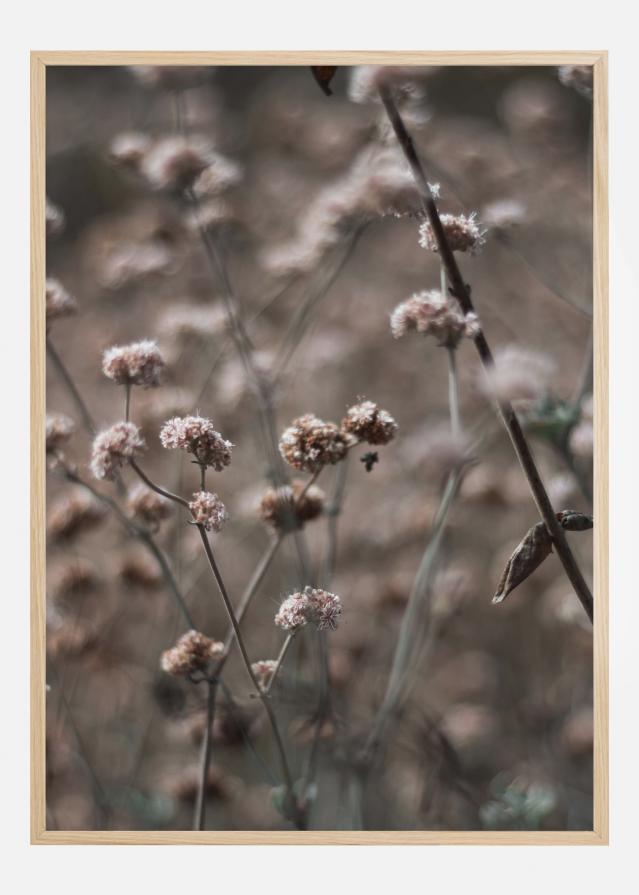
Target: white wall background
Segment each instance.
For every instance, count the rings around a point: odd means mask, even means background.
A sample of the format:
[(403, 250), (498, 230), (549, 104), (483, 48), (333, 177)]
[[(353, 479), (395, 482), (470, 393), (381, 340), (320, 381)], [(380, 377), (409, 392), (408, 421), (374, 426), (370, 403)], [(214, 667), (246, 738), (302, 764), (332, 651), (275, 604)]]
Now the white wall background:
[[(186, 890), (265, 893), (345, 891), (356, 887), (370, 893), (400, 890), (499, 895), (505, 893), (628, 891), (637, 877), (635, 857), (639, 812), (639, 725), (639, 589), (637, 585), (638, 491), (639, 286), (639, 161), (637, 23), (630, 4), (616, 0), (596, 4), (588, 0), (535, 0), (529, 3), (470, 0), (374, 3), (369, 0), (248, 0), (233, 3), (153, 0), (114, 0), (101, 4), (64, 0), (4, 5), (1, 40), (0, 233), (0, 356), (2, 393), (0, 443), (5, 474), (1, 478), (0, 686), (3, 733), (0, 737), (0, 849), (6, 853), (1, 870), (9, 891), (104, 893), (140, 889), (160, 893)], [(266, 848), (32, 847), (28, 845), (28, 330), (28, 89), (30, 49), (294, 49), (519, 50), (608, 49), (610, 53), (611, 222), (610, 363), (611, 480), (611, 847), (528, 848)]]

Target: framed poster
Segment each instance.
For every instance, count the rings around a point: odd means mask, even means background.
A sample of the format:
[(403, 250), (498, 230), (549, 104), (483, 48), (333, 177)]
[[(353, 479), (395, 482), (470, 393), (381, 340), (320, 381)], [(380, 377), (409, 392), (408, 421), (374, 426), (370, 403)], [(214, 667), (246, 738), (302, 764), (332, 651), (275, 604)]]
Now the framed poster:
[(33, 843), (437, 843), (607, 843), (607, 97), (605, 53), (35, 53), (32, 58), (32, 834)]

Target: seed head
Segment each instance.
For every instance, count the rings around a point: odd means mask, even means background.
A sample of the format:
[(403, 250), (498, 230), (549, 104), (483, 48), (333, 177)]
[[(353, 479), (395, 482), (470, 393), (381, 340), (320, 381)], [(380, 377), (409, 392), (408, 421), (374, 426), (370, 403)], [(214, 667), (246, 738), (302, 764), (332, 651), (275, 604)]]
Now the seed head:
[(214, 641), (196, 630), (190, 630), (179, 638), (175, 646), (162, 653), (161, 660), (161, 669), (171, 675), (178, 677), (187, 677), (198, 671), (206, 672), (211, 661), (220, 657), (224, 649), (223, 643)]
[(229, 517), (225, 507), (218, 495), (210, 492), (202, 491), (194, 493), (192, 501), (188, 504), (196, 524), (201, 525), (208, 531), (220, 532), (224, 524)]
[(286, 630), (294, 632), (309, 623), (315, 624), (318, 630), (336, 629), (341, 611), (341, 602), (339, 597), (324, 590), (306, 587), (303, 592), (297, 592), (288, 597), (282, 604), (275, 618), (275, 623)]
[(114, 346), (104, 351), (102, 368), (105, 375), (114, 382), (121, 385), (139, 385), (146, 388), (159, 386), (165, 366), (164, 361), (157, 345), (154, 341), (145, 340), (124, 346)]
[(95, 479), (112, 479), (116, 471), (129, 459), (141, 453), (147, 447), (139, 429), (135, 424), (128, 422), (118, 422), (108, 429), (101, 432), (94, 439), (90, 466)]
[(47, 414), (45, 426), (46, 438), (46, 450), (47, 454), (56, 452), (70, 439), (74, 431), (74, 423), (69, 417), (63, 414)]
[(305, 523), (318, 517), (323, 511), (325, 503), (325, 494), (321, 489), (313, 485), (307, 488), (304, 494), (305, 483), (299, 480), (294, 480), (290, 486), (286, 485), (276, 489), (271, 488), (266, 491), (260, 502), (259, 513), (263, 521), (277, 531), (284, 532), (289, 532), (303, 527)]
[(329, 464), (335, 464), (345, 457), (348, 447), (348, 440), (334, 423), (324, 421), (311, 414), (307, 414), (295, 420), (282, 434), (279, 445), (281, 455), (294, 468), (312, 473)]
[[(476, 219), (476, 213), (472, 212), (471, 216), (446, 214), (439, 215), (449, 245), (452, 251), (467, 252), (475, 255), (484, 243), (486, 230), (481, 228)], [(438, 246), (429, 220), (422, 222), (419, 228), (419, 245), (432, 252), (438, 252)]]
[(74, 298), (67, 292), (59, 281), (52, 278), (46, 279), (46, 313), (45, 313), (47, 324), (54, 320), (72, 315), (77, 312), (77, 304)]
[(386, 411), (381, 409), (373, 401), (365, 401), (349, 408), (345, 417), (342, 421), (341, 427), (342, 431), (357, 439), (375, 445), (381, 445), (389, 443), (395, 436), (398, 426), (393, 417)]
[(161, 522), (170, 516), (172, 509), (169, 501), (142, 483), (137, 483), (129, 493), (127, 504), (132, 517), (154, 531), (158, 529)]
[(197, 416), (176, 417), (165, 422), (160, 431), (160, 441), (165, 449), (181, 449), (193, 454), (199, 464), (212, 467), (218, 472), (230, 464), (231, 460), (232, 443), (223, 439), (219, 432), (213, 428), (213, 423), (209, 419)]
[(395, 339), (400, 338), (412, 330), (425, 335), (432, 335), (440, 346), (454, 348), (463, 337), (473, 338), (479, 331), (478, 317), (473, 313), (464, 314), (455, 299), (436, 290), (418, 292), (397, 306), (391, 316), (391, 330)]

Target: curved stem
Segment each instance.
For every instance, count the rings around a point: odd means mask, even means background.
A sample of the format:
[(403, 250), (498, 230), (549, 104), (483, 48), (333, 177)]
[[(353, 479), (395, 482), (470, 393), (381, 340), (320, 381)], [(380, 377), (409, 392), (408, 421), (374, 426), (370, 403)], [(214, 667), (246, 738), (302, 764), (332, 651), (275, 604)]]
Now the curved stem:
[(46, 349), (50, 358), (64, 382), (68, 390), (82, 420), (84, 427), (92, 438), (96, 432), (96, 426), (91, 414), (74, 381), (54, 346), (47, 336), (46, 343)]
[[(557, 519), (526, 438), (511, 404), (501, 400), (498, 404), (499, 414), (507, 430), (541, 517), (547, 528), (559, 558), (578, 598), (592, 623), (593, 617), (593, 597), (577, 563), (563, 531)], [(475, 313), (469, 287), (465, 282), (447, 240), (430, 186), (412, 140), (388, 88), (380, 87), (379, 94), (400, 146), (407, 160), (421, 196), (423, 213), (428, 217), (437, 245), (441, 261), (445, 268), (452, 292), (458, 300), (464, 313)], [(494, 366), (493, 356), (483, 331), (481, 329), (473, 339), (484, 368), (490, 372)]]
[(180, 496), (154, 483), (139, 466), (133, 458), (129, 458), (129, 463), (131, 467), (147, 486), (160, 495), (170, 500), (179, 504), (190, 511), (189, 502)]
[(215, 578), (234, 632), (245, 667), (257, 694), (266, 710), (279, 754), (284, 781), (288, 797), (288, 805), (298, 827), (302, 824), (294, 797), (292, 776), (284, 744), (274, 712), (269, 700), (260, 687), (252, 667), (234, 611), (223, 580), (215, 559), (206, 531), (202, 525), (198, 524), (198, 528), (209, 564)]

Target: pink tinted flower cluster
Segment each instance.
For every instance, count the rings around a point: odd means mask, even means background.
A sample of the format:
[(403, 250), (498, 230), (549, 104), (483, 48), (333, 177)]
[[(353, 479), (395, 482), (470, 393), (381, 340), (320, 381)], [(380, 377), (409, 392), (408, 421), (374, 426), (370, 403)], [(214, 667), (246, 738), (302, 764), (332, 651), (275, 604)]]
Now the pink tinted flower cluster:
[(307, 488), (305, 484), (299, 480), (294, 480), (291, 485), (282, 486), (276, 489), (270, 488), (264, 493), (259, 506), (259, 513), (262, 520), (277, 531), (287, 532), (303, 527), (305, 523), (318, 517), (323, 511), (325, 503), (325, 493), (314, 484)]
[(165, 449), (182, 449), (192, 454), (200, 465), (213, 467), (218, 472), (230, 464), (233, 444), (223, 438), (219, 432), (215, 429), (211, 420), (198, 416), (188, 416), (186, 417), (176, 417), (165, 422), (160, 431), (160, 441)]
[(164, 361), (156, 343), (150, 340), (144, 340), (124, 346), (114, 346), (104, 351), (102, 368), (105, 375), (117, 384), (130, 385), (137, 385), (147, 388), (159, 386), (165, 366)]
[(186, 677), (198, 671), (205, 672), (212, 660), (220, 657), (224, 649), (223, 643), (214, 641), (198, 631), (192, 629), (180, 637), (175, 646), (161, 654), (161, 669), (167, 673), (179, 677)]
[(74, 423), (69, 417), (63, 414), (47, 414), (45, 425), (46, 453), (54, 452), (70, 439), (74, 430)]
[(324, 421), (312, 414), (306, 414), (296, 419), (285, 431), (280, 438), (279, 449), (284, 459), (294, 468), (313, 473), (327, 465), (336, 463), (343, 459), (348, 449), (347, 439), (336, 424)]
[(440, 346), (454, 348), (463, 337), (473, 338), (479, 331), (478, 317), (473, 313), (464, 314), (456, 300), (436, 290), (418, 292), (397, 306), (391, 316), (391, 330), (394, 338), (400, 338), (410, 331), (415, 331), (424, 335), (432, 335)]
[(118, 422), (108, 429), (101, 432), (94, 438), (90, 468), (96, 479), (112, 479), (115, 473), (126, 461), (141, 453), (147, 447), (139, 429), (135, 424), (128, 422)]
[(265, 689), (270, 683), (276, 668), (277, 668), (277, 660), (259, 660), (251, 664), (251, 668), (261, 689)]
[(207, 491), (200, 491), (193, 494), (193, 499), (189, 504), (189, 508), (196, 524), (201, 525), (208, 531), (219, 532), (229, 517), (225, 507), (218, 495)]
[(358, 439), (373, 445), (383, 445), (389, 443), (395, 436), (398, 426), (393, 417), (386, 411), (379, 408), (377, 404), (371, 401), (365, 401), (349, 408), (341, 426), (342, 431)]
[(46, 280), (45, 288), (46, 310), (45, 314), (47, 322), (74, 314), (77, 310), (77, 304), (75, 300), (66, 290), (58, 280), (50, 278)]
[(330, 629), (335, 631), (342, 610), (340, 598), (336, 595), (321, 589), (306, 587), (303, 592), (297, 592), (288, 597), (282, 604), (275, 618), (275, 623), (284, 629), (293, 632), (309, 623), (315, 624), (318, 630)]
[[(467, 252), (474, 254), (485, 244), (485, 236), (486, 230), (481, 228), (476, 219), (476, 213), (467, 216), (463, 215), (442, 214), (440, 218), (448, 243), (452, 251)], [(419, 245), (430, 251), (438, 252), (438, 246), (429, 220), (420, 224), (419, 233)]]
[(155, 530), (159, 527), (160, 523), (171, 515), (172, 510), (170, 502), (140, 482), (130, 491), (127, 502), (129, 511), (134, 518)]

